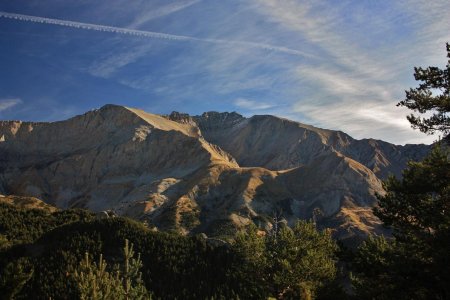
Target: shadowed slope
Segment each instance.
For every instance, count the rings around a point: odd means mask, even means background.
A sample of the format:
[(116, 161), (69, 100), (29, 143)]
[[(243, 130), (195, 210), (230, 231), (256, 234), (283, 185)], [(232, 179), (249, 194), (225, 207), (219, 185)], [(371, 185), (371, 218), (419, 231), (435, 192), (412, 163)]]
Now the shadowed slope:
[(270, 115), (258, 115), (247, 119), (236, 113), (225, 113), (209, 112), (192, 118), (198, 123), (204, 137), (209, 141), (216, 144), (235, 157), (241, 166), (254, 166), (263, 167), (273, 170), (280, 170), (292, 168), (308, 164), (320, 155), (338, 152), (364, 165), (375, 173), (379, 178), (386, 178), (389, 173), (399, 176), (409, 160), (421, 160), (431, 148), (425, 145), (407, 145), (403, 146), (395, 145), (382, 141), (370, 139), (356, 140), (342, 132), (322, 129)]
[(292, 225), (298, 218), (307, 219), (313, 218), (313, 211), (319, 211), (324, 223), (333, 224), (339, 234), (345, 236), (376, 231), (379, 225), (369, 209), (376, 203), (375, 193), (383, 193), (380, 178), (389, 172), (396, 173), (409, 157), (419, 157), (429, 148), (425, 146), (397, 146), (380, 141), (368, 140), (358, 141), (341, 132), (320, 129), (273, 116), (257, 116), (247, 119), (236, 113), (221, 113), (209, 112), (197, 117), (176, 113), (166, 116), (152, 115), (141, 110), (112, 105), (60, 122), (40, 123), (13, 121), (0, 121), (0, 193), (33, 196), (61, 208), (84, 207), (97, 211), (113, 209), (118, 213), (145, 220), (161, 229), (175, 229), (185, 233), (204, 232), (213, 235), (229, 234), (253, 222), (266, 229), (270, 228), (271, 216), (277, 211), (283, 210), (283, 217)]
[(86, 206), (94, 210), (101, 210), (109, 208), (121, 209), (129, 202), (141, 198), (151, 190), (149, 184), (169, 178), (181, 178), (211, 163), (238, 166), (230, 157), (223, 156), (218, 147), (214, 147), (194, 136), (186, 135), (190, 129), (158, 116), (147, 114), (143, 117), (124, 107), (109, 105), (62, 122), (48, 123), (3, 122), (0, 127), (0, 135), (5, 135), (5, 141), (0, 144), (2, 179), (3, 185), (8, 193), (30, 195), (38, 197), (63, 208), (75, 206)]

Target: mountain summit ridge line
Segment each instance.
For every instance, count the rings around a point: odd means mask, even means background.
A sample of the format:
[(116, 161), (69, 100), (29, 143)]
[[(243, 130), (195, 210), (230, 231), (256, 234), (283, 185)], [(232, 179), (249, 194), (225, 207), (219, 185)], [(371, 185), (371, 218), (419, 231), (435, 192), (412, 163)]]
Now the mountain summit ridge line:
[(196, 116), (175, 112), (169, 115), (155, 115), (137, 109), (114, 105), (107, 105), (63, 121), (47, 123), (41, 122), (0, 121), (0, 193), (36, 197), (61, 208), (82, 207), (97, 211), (113, 209), (120, 214), (147, 221), (160, 229), (175, 229), (183, 233), (205, 232), (217, 236), (221, 231), (236, 230), (252, 222), (264, 228), (270, 227), (270, 214), (281, 209), (288, 224), (300, 219), (312, 218), (313, 211), (321, 211), (321, 223), (333, 226), (338, 236), (352, 237), (380, 231), (378, 222), (369, 209), (376, 204), (376, 193), (384, 193), (381, 181), (391, 173), (399, 177), (408, 160), (420, 160), (431, 148), (427, 145), (410, 145), (400, 146), (373, 139), (357, 140), (342, 132), (322, 129), (269, 115), (255, 116), (247, 118), (235, 113), (209, 112)]

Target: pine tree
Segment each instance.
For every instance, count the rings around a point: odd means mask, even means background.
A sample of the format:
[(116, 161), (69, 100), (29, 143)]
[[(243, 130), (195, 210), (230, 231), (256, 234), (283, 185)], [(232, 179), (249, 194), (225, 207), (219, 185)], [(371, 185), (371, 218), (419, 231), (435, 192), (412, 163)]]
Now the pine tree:
[(0, 289), (1, 293), (0, 295), (0, 299), (15, 299), (16, 294), (19, 294), (25, 284), (29, 281), (33, 274), (33, 270), (32, 266), (27, 258), (21, 258), (16, 261), (11, 262), (1, 271), (0, 278)]
[(450, 260), (449, 256), (450, 250), (450, 153), (448, 149), (437, 146), (422, 162), (411, 162), (404, 172), (401, 180), (391, 176), (385, 184), (386, 194), (379, 197), (379, 206), (373, 211), (384, 223), (392, 228), (395, 239), (390, 241), (383, 238), (372, 238), (363, 243), (359, 249), (353, 264), (355, 271), (355, 286), (361, 299), (450, 299)]
[[(378, 196), (378, 205), (374, 210), (375, 215), (388, 226), (392, 228), (395, 239), (390, 241), (383, 238), (369, 239), (360, 247), (353, 264), (355, 268), (355, 284), (359, 297), (365, 299), (450, 299), (450, 220), (450, 151), (447, 145), (437, 143), (429, 155), (421, 162), (410, 162), (404, 171), (401, 180), (392, 176), (383, 184), (387, 194)], [(415, 79), (423, 82), (419, 87), (406, 92), (406, 99), (398, 103), (420, 113), (434, 113), (425, 119), (412, 115), (408, 117), (413, 127), (430, 134), (441, 132), (448, 137), (450, 129), (450, 96), (449, 92), (450, 76), (450, 60), (445, 71), (436, 67), (422, 68), (415, 68)], [(450, 47), (447, 43), (448, 58), (450, 58)]]
[(287, 226), (283, 226), (279, 229), (278, 234), (269, 236), (266, 242), (269, 281), (273, 295), (281, 299), (296, 297), (314, 298), (319, 288), (332, 281), (336, 277), (335, 258), (334, 254), (337, 248), (328, 231), (318, 231), (313, 222), (298, 221), (292, 229)]
[[(279, 299), (289, 299), (293, 298), (308, 299), (314, 299), (319, 289), (334, 279), (336, 274), (335, 255), (336, 246), (328, 231), (319, 232), (312, 222), (298, 221), (294, 227), (290, 228), (286, 225), (277, 224), (268, 236), (258, 236), (256, 226), (250, 226), (247, 232), (238, 234), (233, 250), (243, 257), (242, 263), (238, 268), (254, 278), (253, 282), (247, 284), (255, 284), (264, 285), (266, 296), (270, 295)], [(275, 221), (281, 218), (275, 218)]]
[(124, 288), (125, 300), (133, 299), (134, 300), (149, 299), (148, 294), (143, 282), (142, 278), (142, 274), (140, 271), (143, 265), (139, 253), (137, 258), (134, 258), (133, 244), (129, 245), (129, 241), (125, 239), (124, 254), (124, 261), (121, 273), (123, 278), (122, 280)]
[(406, 92), (406, 98), (398, 103), (397, 106), (404, 106), (412, 110), (421, 114), (429, 113), (432, 116), (422, 117), (412, 114), (407, 117), (413, 127), (425, 133), (432, 134), (436, 132), (442, 132), (446, 137), (450, 132), (450, 118), (449, 114), (450, 110), (450, 44), (446, 43), (447, 56), (449, 59), (445, 69), (441, 69), (437, 67), (430, 67), (426, 68), (414, 67), (414, 76), (416, 80), (421, 82), (417, 88), (412, 88)]
[(84, 259), (80, 264), (79, 269), (75, 271), (74, 275), (79, 291), (81, 300), (86, 300), (90, 299), (94, 300), (107, 299), (112, 299), (116, 296), (124, 294), (121, 278), (119, 276), (119, 272), (112, 274), (106, 270), (107, 264), (102, 255), (100, 255), (98, 264), (91, 262), (87, 252)]
[(115, 271), (108, 271), (106, 262), (101, 254), (97, 264), (90, 261), (88, 252), (85, 254), (85, 258), (80, 264), (79, 268), (74, 272), (74, 278), (77, 284), (80, 295), (80, 299), (99, 300), (107, 300), (111, 299), (124, 300), (130, 300), (151, 299), (150, 295), (143, 284), (141, 271), (142, 265), (140, 255), (136, 258), (134, 258), (133, 244), (129, 245), (128, 240), (125, 240), (124, 255), (124, 260), (122, 265), (115, 266)]

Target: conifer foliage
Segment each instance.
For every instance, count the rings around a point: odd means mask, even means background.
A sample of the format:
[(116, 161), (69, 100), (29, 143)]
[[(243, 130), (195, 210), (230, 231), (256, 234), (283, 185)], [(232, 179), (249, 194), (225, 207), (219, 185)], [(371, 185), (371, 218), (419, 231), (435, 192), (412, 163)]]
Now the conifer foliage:
[(81, 300), (127, 300), (134, 299), (138, 300), (151, 299), (150, 295), (143, 284), (141, 269), (143, 265), (139, 255), (134, 259), (133, 244), (129, 245), (129, 241), (125, 239), (124, 256), (124, 262), (120, 265), (116, 265), (114, 270), (108, 271), (106, 262), (101, 253), (98, 263), (92, 263), (86, 251), (85, 257), (74, 274), (74, 278), (77, 284), (79, 291)]
[[(313, 223), (300, 223), (293, 228), (281, 227), (277, 234), (276, 241), (274, 236), (266, 236), (254, 226), (238, 234), (235, 243), (217, 245), (200, 236), (189, 237), (161, 232), (154, 232), (140, 223), (126, 218), (118, 217), (109, 219), (91, 219), (72, 222), (73, 218), (63, 218), (69, 221), (56, 227), (50, 226), (38, 235), (31, 227), (25, 227), (19, 231), (8, 225), (10, 218), (0, 218), (0, 233), (9, 238), (10, 244), (0, 250), (0, 299), (179, 299), (266, 299), (271, 296), (281, 299), (300, 297), (304, 299), (315, 299), (334, 278), (336, 272), (334, 252), (335, 246), (328, 232), (317, 231)], [(29, 213), (11, 206), (0, 207), (0, 214), (10, 215), (21, 214), (24, 222), (34, 224), (53, 224), (55, 216), (51, 214), (44, 215)]]
[(384, 223), (392, 228), (395, 239), (389, 240), (382, 238), (372, 238), (363, 243), (356, 256), (354, 265), (356, 274), (355, 283), (361, 298), (374, 299), (450, 299), (450, 260), (448, 255), (450, 251), (450, 153), (446, 147), (437, 146), (423, 162), (411, 162), (404, 172), (401, 181), (391, 176), (385, 184), (386, 195), (379, 197), (379, 207), (375, 209), (375, 213)]
[[(378, 196), (378, 206), (374, 210), (375, 215), (393, 230), (394, 239), (371, 238), (364, 242), (357, 252), (353, 265), (356, 291), (361, 299), (450, 299), (450, 161), (450, 152), (447, 144), (439, 142), (435, 144), (430, 154), (421, 162), (411, 162), (403, 172), (403, 177), (399, 179), (392, 176), (383, 184), (387, 194)], [(431, 134), (439, 131), (448, 137), (450, 129), (450, 96), (449, 92), (450, 74), (450, 60), (445, 71), (432, 66), (426, 69), (415, 68), (415, 78), (423, 82), (418, 88), (409, 90), (406, 99), (399, 104), (422, 113), (435, 112), (431, 117), (424, 119), (412, 115), (407, 118), (414, 127)], [(447, 43), (448, 58), (450, 58), (450, 47)], [(440, 90), (441, 94), (436, 95), (433, 90)]]
[(320, 289), (324, 288), (334, 280), (336, 275), (335, 254), (337, 247), (331, 236), (329, 231), (318, 231), (313, 222), (298, 221), (293, 228), (286, 226), (276, 227), (268, 236), (260, 235), (255, 227), (239, 234), (233, 247), (234, 251), (240, 254), (244, 263), (239, 264), (253, 270), (248, 270), (248, 274), (253, 274), (255, 278), (250, 280), (253, 284), (257, 283), (260, 288), (264, 289), (264, 294), (280, 299), (315, 299)]
[(416, 80), (421, 82), (417, 88), (412, 88), (406, 92), (406, 98), (398, 103), (398, 106), (404, 106), (412, 110), (421, 114), (429, 113), (431, 116), (422, 117), (412, 114), (407, 117), (413, 127), (425, 133), (432, 134), (436, 132), (442, 132), (446, 137), (450, 132), (450, 45), (448, 42), (446, 45), (447, 55), (449, 59), (445, 69), (441, 69), (438, 67), (432, 67), (424, 68), (418, 67), (414, 68), (414, 76)]

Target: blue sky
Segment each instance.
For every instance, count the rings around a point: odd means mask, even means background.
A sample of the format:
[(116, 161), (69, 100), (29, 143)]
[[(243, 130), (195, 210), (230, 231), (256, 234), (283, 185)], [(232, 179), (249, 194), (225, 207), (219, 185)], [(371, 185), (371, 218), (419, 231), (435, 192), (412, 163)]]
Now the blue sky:
[[(429, 143), (438, 138), (412, 130), (405, 118), (409, 111), (395, 106), (404, 96), (404, 90), (416, 86), (413, 76), (413, 67), (433, 65), (444, 67), (446, 63), (445, 41), (450, 41), (450, 12), (448, 0), (418, 1), (378, 1), (368, 0), (342, 1), (228, 0), (224, 1), (206, 0), (103, 0), (96, 1), (42, 0), (2, 0), (0, 6), (0, 61), (0, 119), (14, 119), (40, 121), (62, 120), (109, 103), (141, 108), (149, 112), (164, 114), (176, 111), (199, 114), (205, 111), (236, 111), (246, 116), (257, 114), (273, 114), (320, 127), (344, 131), (356, 138), (377, 138), (398, 144), (411, 143)], [(47, 18), (42, 24), (35, 19), (7, 19), (5, 12)], [(108, 32), (99, 25), (116, 27)], [(78, 22), (70, 27), (66, 21)]]

